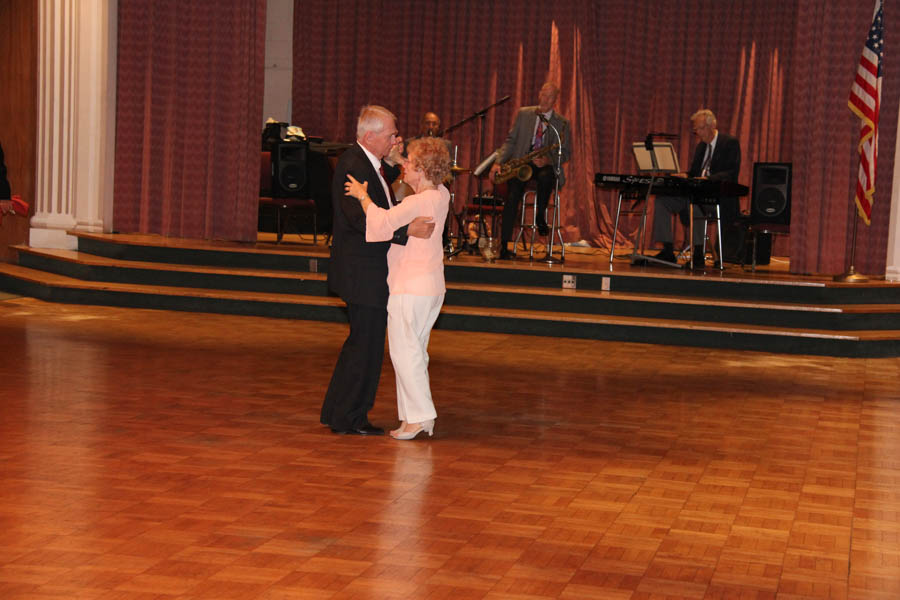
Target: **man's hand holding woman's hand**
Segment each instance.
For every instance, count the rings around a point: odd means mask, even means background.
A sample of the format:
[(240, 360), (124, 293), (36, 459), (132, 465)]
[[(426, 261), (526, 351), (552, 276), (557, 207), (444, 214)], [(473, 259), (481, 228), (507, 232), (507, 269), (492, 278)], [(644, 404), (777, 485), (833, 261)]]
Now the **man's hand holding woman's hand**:
[(401, 137), (397, 136), (395, 144), (391, 148), (385, 160), (389, 165), (394, 166), (403, 162), (403, 155), (402, 155), (404, 147), (403, 139)]

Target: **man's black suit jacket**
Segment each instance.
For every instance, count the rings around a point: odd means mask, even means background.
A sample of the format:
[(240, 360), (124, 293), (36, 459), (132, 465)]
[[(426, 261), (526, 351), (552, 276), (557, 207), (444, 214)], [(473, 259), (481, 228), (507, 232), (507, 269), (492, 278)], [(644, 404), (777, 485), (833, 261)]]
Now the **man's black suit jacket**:
[[(738, 182), (741, 160), (740, 144), (737, 138), (718, 131), (718, 138), (711, 158), (708, 179), (724, 181)], [(729, 239), (734, 235), (732, 226), (738, 219), (740, 212), (740, 205), (737, 197), (722, 197), (719, 202), (722, 221), (721, 225), (723, 236), (722, 243), (726, 261), (740, 262), (735, 244), (740, 245), (740, 238)], [(700, 142), (696, 147), (688, 176), (693, 177), (699, 177), (702, 173), (702, 168), (707, 146), (706, 142)], [(683, 223), (687, 224), (689, 220), (686, 210), (680, 216)]]
[[(741, 162), (741, 153), (739, 141), (734, 137), (718, 131), (718, 139), (711, 159), (708, 179), (738, 182)], [(700, 177), (707, 147), (706, 142), (701, 142), (696, 146), (688, 176), (693, 177)]]
[[(366, 217), (357, 199), (345, 194), (344, 187), (349, 173), (360, 182), (368, 182), (368, 195), (376, 205), (386, 209), (391, 207), (377, 173), (362, 148), (356, 143), (342, 154), (337, 163), (332, 184), (333, 214), (333, 232), (330, 264), (328, 268), (328, 288), (340, 296), (346, 303), (385, 308), (388, 297), (387, 274), (388, 270), (386, 255), (392, 242), (365, 242)], [(399, 168), (382, 163), (385, 168), (386, 179), (389, 185), (399, 174)], [(393, 243), (406, 244), (406, 227), (395, 233)]]

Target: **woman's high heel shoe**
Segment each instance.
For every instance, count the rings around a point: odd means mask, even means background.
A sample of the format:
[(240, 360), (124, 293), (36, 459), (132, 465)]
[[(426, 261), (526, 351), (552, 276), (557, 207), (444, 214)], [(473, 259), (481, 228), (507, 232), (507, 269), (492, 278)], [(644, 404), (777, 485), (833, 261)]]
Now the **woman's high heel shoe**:
[(410, 431), (401, 431), (395, 434), (392, 430), (391, 435), (394, 439), (401, 440), (412, 440), (420, 433), (424, 431), (428, 433), (429, 436), (433, 436), (434, 420), (432, 419), (418, 424), (420, 428)]

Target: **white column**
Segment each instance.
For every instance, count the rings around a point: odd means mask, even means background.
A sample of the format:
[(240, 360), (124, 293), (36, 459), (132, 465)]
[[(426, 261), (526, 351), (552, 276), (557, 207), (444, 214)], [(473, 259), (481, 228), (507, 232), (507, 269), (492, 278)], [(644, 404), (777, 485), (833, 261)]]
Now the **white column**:
[(885, 277), (887, 281), (900, 281), (900, 234), (898, 230), (900, 226), (900, 170), (897, 163), (900, 158), (900, 120), (898, 120), (898, 132), (895, 148), (894, 165), (891, 194), (891, 204), (889, 222), (889, 235), (887, 249)]
[(38, 0), (38, 105), (35, 213), (32, 219), (29, 244), (34, 247), (75, 249), (77, 240), (66, 232), (71, 230), (98, 231), (111, 230), (115, 120), (116, 0)]

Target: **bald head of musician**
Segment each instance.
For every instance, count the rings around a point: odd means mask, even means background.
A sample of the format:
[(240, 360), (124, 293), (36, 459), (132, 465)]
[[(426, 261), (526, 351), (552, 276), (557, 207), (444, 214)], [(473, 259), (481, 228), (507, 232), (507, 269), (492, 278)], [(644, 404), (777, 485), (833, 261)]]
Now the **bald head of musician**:
[(420, 137), (436, 137), (439, 135), (441, 127), (441, 119), (433, 112), (426, 112), (422, 118), (420, 126)]
[(560, 90), (553, 82), (546, 82), (541, 88), (538, 95), (538, 108), (541, 113), (546, 113), (553, 109), (559, 96)]

